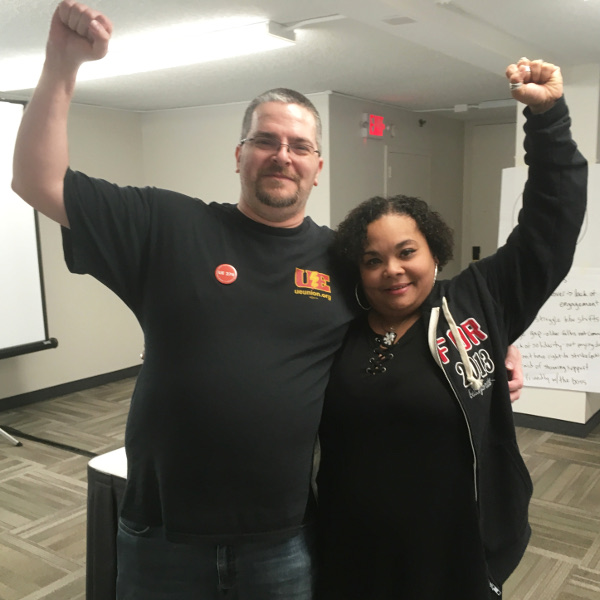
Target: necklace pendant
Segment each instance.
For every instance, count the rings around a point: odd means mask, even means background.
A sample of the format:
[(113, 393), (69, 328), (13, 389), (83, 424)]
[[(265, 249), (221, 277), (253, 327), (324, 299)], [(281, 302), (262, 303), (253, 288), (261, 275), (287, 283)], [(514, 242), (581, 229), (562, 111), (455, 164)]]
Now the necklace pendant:
[(394, 343), (396, 339), (397, 335), (394, 331), (390, 331), (385, 334), (383, 338), (383, 342), (386, 346), (391, 347)]

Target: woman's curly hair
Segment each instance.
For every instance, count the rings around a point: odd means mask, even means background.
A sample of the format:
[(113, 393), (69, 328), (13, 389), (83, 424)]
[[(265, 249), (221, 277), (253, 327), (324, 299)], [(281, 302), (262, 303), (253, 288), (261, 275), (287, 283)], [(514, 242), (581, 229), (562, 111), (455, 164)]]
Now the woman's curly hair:
[(453, 231), (436, 211), (432, 210), (426, 202), (418, 198), (401, 195), (386, 198), (377, 196), (364, 201), (349, 212), (345, 218), (339, 225), (335, 233), (333, 249), (338, 256), (348, 261), (358, 268), (367, 240), (367, 231), (368, 225), (385, 215), (392, 214), (407, 215), (414, 220), (419, 230), (425, 237), (431, 252), (437, 262), (440, 271), (453, 258)]

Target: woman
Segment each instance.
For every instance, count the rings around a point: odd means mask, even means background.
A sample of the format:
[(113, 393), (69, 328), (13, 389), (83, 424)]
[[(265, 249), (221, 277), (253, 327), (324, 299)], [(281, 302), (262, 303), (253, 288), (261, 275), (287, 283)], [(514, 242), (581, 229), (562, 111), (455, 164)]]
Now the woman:
[(357, 267), (360, 280), (358, 300), (370, 310), (354, 324), (332, 371), (321, 427), (321, 465), (319, 475), (321, 597), (325, 600), (448, 600), (478, 600), (501, 597), (502, 584), (517, 565), (531, 535), (526, 513), (533, 486), (517, 446), (503, 360), (507, 348), (527, 327), (570, 268), (586, 204), (587, 165), (571, 138), (560, 70), (551, 64), (523, 59), (506, 69), (514, 97), (526, 104), (525, 147), (529, 171), (519, 223), (503, 247), (492, 256), (473, 264), (452, 280), (436, 281), (437, 274), (452, 256), (452, 232), (425, 203), (412, 197), (372, 198), (354, 209), (339, 227), (336, 243), (340, 254)]

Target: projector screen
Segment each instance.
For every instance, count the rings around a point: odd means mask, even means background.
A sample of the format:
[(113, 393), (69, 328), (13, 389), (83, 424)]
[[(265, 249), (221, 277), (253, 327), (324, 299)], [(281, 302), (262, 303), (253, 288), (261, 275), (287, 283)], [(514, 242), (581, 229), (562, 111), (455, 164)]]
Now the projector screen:
[(54, 347), (58, 344), (55, 339), (49, 338), (44, 298), (43, 281), (39, 248), (39, 237), (37, 215), (34, 210), (19, 198), (11, 189), (13, 152), (16, 135), (24, 109), (22, 104), (0, 101), (0, 186), (0, 359)]

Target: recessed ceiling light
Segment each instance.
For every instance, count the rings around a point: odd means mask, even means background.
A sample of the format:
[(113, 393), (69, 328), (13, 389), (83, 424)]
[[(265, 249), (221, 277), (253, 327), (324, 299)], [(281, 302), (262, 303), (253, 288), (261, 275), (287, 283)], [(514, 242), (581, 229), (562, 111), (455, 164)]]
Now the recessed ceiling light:
[[(102, 60), (84, 63), (78, 73), (78, 81), (86, 81), (173, 68), (261, 52), (293, 45), (295, 41), (295, 33), (272, 21), (261, 21), (206, 32), (206, 25), (185, 24), (122, 37), (111, 40), (109, 52)], [(36, 86), (44, 59), (42, 55), (30, 55), (0, 61), (0, 91), (30, 89)]]

